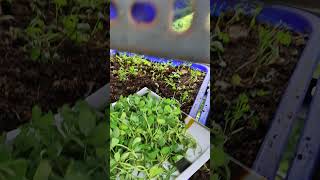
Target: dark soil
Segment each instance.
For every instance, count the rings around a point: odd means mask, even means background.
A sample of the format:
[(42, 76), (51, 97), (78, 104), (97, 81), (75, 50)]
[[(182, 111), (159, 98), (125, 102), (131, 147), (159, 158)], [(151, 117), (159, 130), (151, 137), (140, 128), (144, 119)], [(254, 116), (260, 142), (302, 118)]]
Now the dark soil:
[[(63, 42), (58, 50), (60, 59), (48, 62), (32, 61), (29, 55), (23, 48), (26, 43), (23, 37), (15, 36), (11, 33), (13, 28), (23, 31), (33, 17), (29, 0), (15, 0), (11, 5), (1, 2), (3, 15), (11, 15), (15, 20), (0, 20), (0, 116), (0, 132), (11, 130), (28, 121), (31, 117), (31, 110), (34, 105), (39, 105), (43, 111), (51, 111), (56, 112), (59, 107), (64, 104), (73, 104), (76, 100), (85, 98), (110, 81), (108, 75), (109, 67), (107, 60), (107, 52), (108, 46), (101, 47), (94, 46), (93, 41), (85, 45), (77, 45), (67, 40)], [(101, 41), (105, 38), (98, 35)], [(52, 13), (49, 11), (47, 15), (50, 17)]]
[[(250, 117), (240, 123), (238, 128), (243, 127), (244, 129), (230, 138), (225, 145), (226, 151), (232, 156), (247, 166), (251, 167), (255, 159), (261, 144), (267, 131), (271, 121), (283, 94), (287, 86), (288, 81), (294, 69), (306, 42), (306, 36), (302, 34), (291, 32), (292, 38), (292, 42), (289, 47), (283, 46), (279, 46), (280, 57), (271, 65), (261, 67), (254, 79), (253, 75), (257, 66), (257, 62), (253, 62), (248, 64), (241, 69), (237, 71), (238, 68), (254, 58), (258, 49), (258, 44), (259, 40), (257, 27), (250, 31), (248, 31), (251, 18), (244, 17), (241, 21), (228, 26), (225, 23), (232, 17), (233, 12), (227, 14), (219, 26), (221, 31), (229, 34), (231, 42), (224, 46), (224, 51), (220, 59), (217, 53), (212, 52), (211, 66), (213, 79), (213, 103), (214, 111), (211, 117), (211, 124), (213, 121), (224, 127), (225, 121), (225, 114), (231, 103), (234, 103), (240, 94), (245, 93), (249, 98), (250, 111), (258, 117), (258, 127), (253, 127)], [(236, 85), (231, 83), (231, 79), (234, 74), (238, 74), (241, 78), (241, 84)], [(259, 90), (267, 91), (269, 94), (261, 96), (254, 96), (253, 93)], [(215, 27), (217, 21), (217, 17), (211, 18), (211, 29)], [(268, 25), (260, 24), (261, 26), (268, 27)]]
[(202, 168), (201, 168), (190, 177), (190, 180), (203, 180), (210, 179), (210, 165), (208, 161), (206, 164), (206, 168), (207, 168), (206, 170), (204, 165)]
[[(166, 70), (160, 74), (161, 73), (156, 73), (156, 75), (163, 75), (163, 77), (167, 77), (178, 69), (185, 72), (181, 77), (175, 81), (177, 87), (181, 87), (185, 86), (185, 88), (180, 90), (172, 90), (172, 88), (167, 85), (164, 78), (159, 80), (152, 80), (152, 71), (156, 70), (149, 66), (142, 66), (140, 70), (142, 70), (148, 73), (141, 73), (142, 71), (139, 71), (139, 74), (136, 76), (131, 75), (124, 81), (120, 81), (118, 76), (112, 72), (119, 70), (120, 65), (118, 61), (116, 60), (110, 62), (110, 96), (111, 102), (117, 101), (121, 95), (125, 97), (126, 96), (133, 94), (145, 87), (148, 88), (162, 97), (172, 98), (173, 97), (179, 101), (184, 91), (189, 91), (190, 97), (188, 101), (183, 103), (180, 101), (181, 105), (182, 103), (181, 110), (184, 112), (189, 113), (195, 100), (200, 87), (204, 78), (204, 74), (198, 77), (198, 81), (194, 83), (189, 81), (190, 79), (190, 73), (189, 68), (185, 66), (181, 66), (177, 68), (171, 66)], [(114, 57), (110, 57), (114, 59)]]

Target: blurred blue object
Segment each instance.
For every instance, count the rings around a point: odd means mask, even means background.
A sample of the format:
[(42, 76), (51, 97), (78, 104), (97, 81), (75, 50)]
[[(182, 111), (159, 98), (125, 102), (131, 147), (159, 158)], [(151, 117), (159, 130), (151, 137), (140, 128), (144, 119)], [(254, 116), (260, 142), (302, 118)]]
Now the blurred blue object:
[(156, 9), (153, 4), (144, 2), (137, 2), (133, 4), (131, 11), (132, 16), (137, 23), (150, 23), (155, 19), (156, 15), (157, 14)]
[(174, 4), (174, 8), (177, 9), (181, 9), (185, 8), (190, 4), (190, 0), (176, 0)]
[(191, 4), (191, 0), (175, 0), (174, 5), (174, 20), (181, 18), (191, 13), (192, 11)]
[[(149, 3), (137, 2), (132, 7), (131, 11), (132, 15), (137, 22), (138, 23), (149, 23), (153, 21), (157, 14), (156, 9), (153, 5)], [(187, 15), (191, 12), (191, 0), (176, 0), (174, 3), (174, 9), (175, 13), (174, 15), (174, 19), (177, 19)], [(117, 12), (117, 8), (115, 4), (111, 2), (110, 7), (110, 19), (113, 20), (117, 17), (118, 13)]]
[(117, 8), (113, 2), (111, 2), (110, 5), (110, 19), (112, 20), (116, 18), (117, 16)]

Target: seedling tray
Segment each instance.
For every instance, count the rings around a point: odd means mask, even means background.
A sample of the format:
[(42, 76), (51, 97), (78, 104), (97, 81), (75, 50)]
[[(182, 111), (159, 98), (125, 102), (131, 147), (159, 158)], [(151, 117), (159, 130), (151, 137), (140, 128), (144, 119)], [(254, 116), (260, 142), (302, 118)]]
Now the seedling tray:
[[(196, 118), (196, 116), (200, 109), (201, 104), (206, 92), (209, 85), (210, 79), (210, 68), (207, 66), (199, 64), (192, 64), (191, 67), (192, 68), (196, 70), (202, 71), (202, 72), (206, 73), (205, 77), (199, 90), (195, 100), (189, 113), (189, 116)], [(166, 63), (171, 62), (173, 66), (178, 66), (186, 63), (180, 60), (175, 60), (162, 58), (151, 56), (144, 55), (144, 58), (150, 61), (150, 62), (159, 63)], [(128, 56), (133, 56), (137, 54), (126, 52), (122, 52), (115, 50), (110, 49), (110, 55), (114, 55), (118, 53), (120, 54), (124, 54)], [(206, 119), (201, 120), (204, 124), (206, 123)]]
[[(107, 105), (109, 102), (109, 98), (108, 100), (109, 94), (109, 84), (107, 84), (101, 88), (86, 98), (85, 100), (89, 105), (90, 106), (98, 111), (98, 112), (103, 110)], [(12, 142), (20, 132), (20, 129), (18, 128), (14, 130), (8, 132), (6, 138), (6, 142), (8, 143)], [(63, 120), (59, 114), (57, 114), (53, 117), (55, 117), (55, 123), (58, 127), (59, 126), (59, 122)]]
[[(304, 98), (308, 89), (312, 75), (316, 67), (318, 58), (320, 53), (317, 46), (320, 38), (320, 33), (316, 30), (320, 28), (320, 20), (315, 16), (300, 10), (282, 6), (272, 5), (274, 6), (265, 6), (259, 16), (257, 17), (258, 21), (269, 23), (276, 26), (279, 23), (285, 23), (288, 27), (290, 29), (294, 31), (308, 33), (309, 35), (309, 39), (303, 52), (289, 81), (289, 83), (284, 93), (276, 111), (273, 120), (262, 144), (258, 155), (253, 166), (253, 169), (269, 179), (274, 179), (276, 173), (279, 165), (279, 162), (284, 151), (294, 121), (303, 103)], [(211, 0), (211, 9), (213, 8), (213, 4), (216, 3), (216, 9), (215, 14), (211, 14), (213, 17), (228, 9), (233, 9), (239, 1), (231, 1)], [(250, 2), (243, 5), (248, 13), (252, 8)]]
[(305, 122), (304, 129), (299, 141), (298, 147), (292, 164), (288, 174), (287, 179), (294, 180), (306, 180), (319, 179), (319, 174), (317, 174), (317, 177), (314, 177), (319, 167), (320, 147), (319, 131), (320, 121), (320, 80), (317, 85), (316, 92), (311, 103), (311, 107), (309, 113)]
[[(195, 150), (191, 149), (188, 150), (185, 159), (189, 162), (183, 163), (180, 164), (190, 164), (187, 168), (182, 167), (177, 167), (177, 169), (184, 169), (182, 172), (176, 171), (171, 179), (181, 180), (185, 180), (189, 178), (199, 169), (210, 159), (210, 131), (209, 129), (198, 122), (193, 118), (189, 116), (187, 116), (184, 120), (185, 124), (186, 124), (188, 133), (194, 138), (197, 144), (197, 146)], [(154, 97), (158, 99), (161, 99), (161, 97), (147, 88), (146, 87), (135, 93), (141, 96), (143, 96), (149, 93)], [(113, 106), (117, 103), (115, 102), (111, 104)]]

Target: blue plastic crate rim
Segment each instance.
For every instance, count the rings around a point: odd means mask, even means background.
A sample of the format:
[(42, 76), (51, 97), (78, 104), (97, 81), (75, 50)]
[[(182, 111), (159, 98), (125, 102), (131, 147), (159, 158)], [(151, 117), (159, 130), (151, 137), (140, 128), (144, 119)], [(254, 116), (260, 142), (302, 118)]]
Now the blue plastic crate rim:
[[(152, 62), (159, 63), (166, 63), (170, 62), (172, 66), (176, 67), (182, 65), (190, 65), (191, 68), (195, 70), (201, 71), (205, 73), (206, 73), (205, 77), (202, 83), (198, 92), (195, 100), (189, 113), (189, 116), (196, 118), (197, 113), (203, 110), (199, 110), (202, 103), (206, 93), (208, 86), (210, 82), (210, 68), (207, 66), (199, 64), (195, 64), (195, 63), (192, 64), (181, 61), (183, 60), (168, 59), (151, 56), (143, 55), (139, 55), (134, 53), (126, 52), (120, 52), (116, 50), (110, 49), (110, 55), (112, 56), (117, 54), (121, 54), (129, 56), (137, 56), (135, 55), (141, 56), (146, 59)], [(202, 116), (204, 117), (199, 121), (204, 125), (206, 124), (207, 117)], [(205, 110), (203, 113), (208, 114)], [(206, 108), (207, 112), (208, 111), (210, 109)]]
[[(264, 7), (259, 16), (257, 16), (257, 20), (261, 22), (269, 23), (275, 25), (280, 25), (285, 26), (290, 29), (297, 32), (306, 32), (310, 33), (313, 31), (312, 26), (312, 22), (308, 21), (309, 20), (305, 17), (300, 15), (294, 12), (289, 10), (289, 11), (282, 9), (278, 10), (271, 6), (269, 7)], [(246, 13), (249, 14), (253, 13), (254, 9), (256, 8), (258, 3), (254, 3), (244, 0), (238, 1), (240, 0), (212, 0), (210, 1), (211, 11), (212, 9), (211, 14), (216, 16), (220, 14), (220, 13), (229, 9), (233, 9), (237, 7), (240, 7), (245, 10)]]
[(318, 169), (317, 165), (319, 165), (320, 149), (320, 140), (319, 135), (320, 119), (320, 79), (319, 79), (315, 95), (312, 100), (309, 113), (305, 122), (304, 129), (300, 138), (293, 162), (288, 172), (287, 179), (292, 180), (309, 180), (313, 179), (313, 175)]
[(159, 57), (145, 55), (141, 55), (133, 53), (127, 52), (120, 52), (116, 50), (110, 49), (110, 55), (114, 55), (118, 53), (118, 54), (122, 54), (130, 56), (137, 56), (135, 55), (141, 56), (148, 60), (152, 62), (161, 63), (167, 63), (171, 62), (171, 65), (176, 67), (177, 66), (186, 65), (190, 65), (191, 68), (195, 70), (201, 71), (206, 73), (210, 71), (210, 70), (211, 69), (204, 65), (193, 63), (194, 64), (184, 62), (183, 60), (172, 59), (168, 59)]
[(201, 110), (200, 108), (201, 113), (200, 115), (199, 122), (204, 125), (206, 125), (210, 110), (210, 88), (208, 88), (206, 97), (203, 109)]
[[(320, 38), (320, 23), (319, 18), (309, 13), (293, 8), (273, 5), (275, 6), (265, 6), (258, 17), (258, 21), (271, 24), (275, 26), (280, 23), (285, 24), (294, 31), (309, 33), (309, 39), (303, 52), (289, 81), (287, 88), (282, 97), (268, 131), (254, 163), (253, 168), (256, 172), (264, 176), (269, 179), (274, 179), (279, 166), (280, 161), (286, 146), (294, 121), (300, 109), (312, 78), (312, 74), (316, 68), (320, 54), (318, 46)], [(221, 12), (225, 11), (229, 8), (234, 8), (239, 1), (231, 0), (211, 0), (211, 15), (217, 16)], [(250, 5), (243, 8), (251, 8), (249, 1), (243, 1), (240, 3)], [(213, 8), (215, 8), (215, 12), (213, 12)]]

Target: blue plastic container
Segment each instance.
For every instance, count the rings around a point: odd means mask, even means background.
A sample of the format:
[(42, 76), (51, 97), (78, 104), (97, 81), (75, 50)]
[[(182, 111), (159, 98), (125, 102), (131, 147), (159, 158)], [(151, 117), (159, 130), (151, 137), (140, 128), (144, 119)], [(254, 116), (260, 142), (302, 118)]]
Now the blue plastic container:
[(319, 136), (320, 118), (320, 80), (318, 83), (315, 95), (312, 100), (309, 113), (305, 122), (305, 126), (301, 137), (300, 138), (297, 150), (292, 164), (289, 170), (287, 177), (288, 180), (312, 180), (313, 176), (317, 169), (316, 170), (319, 161), (320, 155), (320, 140)]
[(202, 110), (200, 108), (201, 112), (200, 117), (199, 119), (199, 122), (204, 125), (206, 125), (208, 117), (210, 110), (210, 88), (208, 87), (206, 96), (205, 97), (205, 102), (204, 106)]
[[(203, 100), (207, 91), (209, 85), (210, 79), (210, 68), (204, 65), (198, 64), (192, 64), (190, 67), (193, 69), (206, 73), (205, 77), (199, 90), (195, 100), (189, 114), (191, 117), (196, 118), (197, 113), (202, 110), (200, 108), (200, 107)], [(174, 66), (178, 66), (184, 64), (186, 64), (187, 63), (180, 60), (167, 59), (151, 56), (143, 55), (144, 58), (152, 62), (159, 63), (165, 63), (172, 62), (170, 63)], [(136, 55), (137, 54), (126, 52), (121, 52), (114, 50), (110, 49), (110, 55), (120, 54), (124, 54), (130, 56)], [(206, 122), (206, 118), (202, 116), (201, 123), (205, 124)]]
[[(300, 109), (312, 78), (312, 74), (316, 67), (319, 56), (319, 48), (320, 32), (318, 31), (320, 27), (320, 20), (315, 16), (303, 11), (293, 8), (274, 5), (276, 6), (265, 6), (260, 15), (257, 17), (258, 21), (268, 23), (275, 25), (279, 23), (285, 23), (290, 30), (307, 33), (309, 34), (309, 39), (303, 52), (290, 79), (286, 90), (284, 93), (276, 111), (268, 132), (265, 137), (264, 141), (260, 148), (260, 150), (253, 166), (253, 170), (269, 179), (274, 179), (279, 166), (279, 163), (283, 154), (295, 119)], [(233, 8), (240, 1), (230, 0), (211, 0), (211, 9), (216, 11), (211, 11), (211, 15), (215, 16), (229, 8)], [(252, 10), (252, 4), (241, 0), (241, 2), (248, 13)]]

